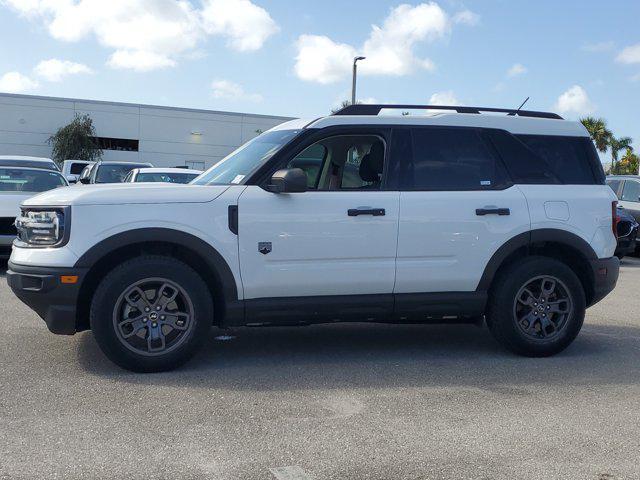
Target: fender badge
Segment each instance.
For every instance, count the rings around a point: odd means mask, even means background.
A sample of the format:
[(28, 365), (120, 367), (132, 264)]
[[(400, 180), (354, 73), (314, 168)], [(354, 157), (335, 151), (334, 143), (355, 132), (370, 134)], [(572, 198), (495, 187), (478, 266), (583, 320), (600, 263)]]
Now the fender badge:
[(259, 242), (258, 245), (258, 250), (261, 254), (265, 255), (271, 252), (272, 250), (272, 242)]

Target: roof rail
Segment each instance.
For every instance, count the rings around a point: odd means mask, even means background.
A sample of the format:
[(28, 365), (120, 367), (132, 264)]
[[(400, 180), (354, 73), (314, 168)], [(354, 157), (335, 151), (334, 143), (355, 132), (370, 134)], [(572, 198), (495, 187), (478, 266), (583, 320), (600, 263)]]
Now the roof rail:
[(461, 113), (479, 114), (485, 112), (505, 113), (511, 116), (515, 116), (554, 119), (563, 119), (560, 115), (550, 112), (545, 112), (524, 110), (461, 106), (420, 105), (391, 104), (358, 104), (354, 105), (349, 105), (334, 113), (333, 115), (366, 115), (375, 116), (379, 114), (381, 110), (386, 109), (417, 110), (449, 110)]

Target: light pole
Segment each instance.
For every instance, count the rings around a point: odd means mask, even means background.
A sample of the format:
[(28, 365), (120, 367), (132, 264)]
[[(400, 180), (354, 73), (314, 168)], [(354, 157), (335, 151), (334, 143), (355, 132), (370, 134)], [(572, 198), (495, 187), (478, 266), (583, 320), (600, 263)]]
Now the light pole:
[(357, 63), (359, 60), (363, 60), (367, 57), (362, 56), (358, 56), (354, 58), (353, 65), (352, 89), (352, 99), (351, 104), (354, 105), (356, 104), (356, 89), (357, 67)]

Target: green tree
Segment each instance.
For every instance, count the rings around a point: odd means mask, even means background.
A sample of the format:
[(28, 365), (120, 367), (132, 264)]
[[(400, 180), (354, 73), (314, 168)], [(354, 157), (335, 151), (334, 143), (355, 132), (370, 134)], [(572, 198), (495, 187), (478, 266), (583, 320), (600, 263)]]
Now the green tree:
[(625, 154), (616, 165), (616, 169), (611, 173), (622, 175), (634, 175), (638, 174), (639, 159), (638, 155), (634, 154), (632, 148), (627, 148)]
[(609, 147), (611, 150), (611, 156), (612, 160), (611, 167), (611, 172), (616, 174), (618, 167), (618, 156), (620, 151), (626, 150), (633, 151), (632, 142), (634, 141), (629, 137), (624, 137), (616, 138), (611, 136), (609, 143)]
[(53, 160), (60, 164), (65, 160), (70, 159), (75, 159), (93, 161), (100, 159), (102, 156), (102, 150), (98, 148), (94, 141), (95, 135), (95, 130), (91, 116), (84, 114), (76, 114), (74, 119), (67, 125), (62, 127), (53, 135), (48, 139), (48, 143), (52, 146), (52, 156)]
[(612, 135), (611, 131), (607, 127), (606, 121), (603, 118), (587, 117), (579, 119), (588, 131), (598, 151), (605, 153), (609, 145)]

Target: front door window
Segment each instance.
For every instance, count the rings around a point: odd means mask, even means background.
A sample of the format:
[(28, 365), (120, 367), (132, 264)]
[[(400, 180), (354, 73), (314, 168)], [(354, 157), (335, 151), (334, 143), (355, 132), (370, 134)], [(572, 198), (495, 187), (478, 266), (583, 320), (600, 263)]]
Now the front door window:
[(380, 137), (372, 135), (341, 135), (327, 138), (315, 143), (305, 149), (288, 163), (286, 168), (302, 168), (307, 175), (308, 189), (327, 190), (379, 190), (381, 186), (385, 159), (385, 146), (383, 141)]

